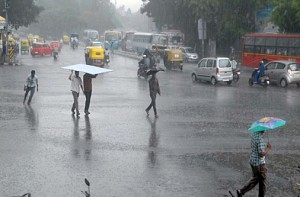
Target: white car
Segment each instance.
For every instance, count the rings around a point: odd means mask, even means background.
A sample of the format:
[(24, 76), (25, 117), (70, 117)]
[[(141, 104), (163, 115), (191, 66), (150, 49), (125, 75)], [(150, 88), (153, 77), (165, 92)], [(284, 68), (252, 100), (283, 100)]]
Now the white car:
[(209, 58), (204, 58), (200, 60), (192, 74), (192, 80), (195, 81), (200, 80), (207, 81), (211, 82), (212, 85), (216, 85), (218, 81), (219, 82), (225, 82), (229, 85), (232, 83), (233, 79), (233, 74), (231, 62), (229, 58), (225, 57), (207, 57)]

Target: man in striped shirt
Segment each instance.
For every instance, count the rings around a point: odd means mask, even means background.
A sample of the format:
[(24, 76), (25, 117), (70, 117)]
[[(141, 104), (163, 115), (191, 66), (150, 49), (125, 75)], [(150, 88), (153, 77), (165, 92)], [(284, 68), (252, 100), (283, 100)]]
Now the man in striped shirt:
[(259, 131), (261, 132), (256, 132), (252, 134), (251, 141), (251, 147), (250, 164), (252, 171), (252, 177), (248, 184), (246, 185), (241, 189), (236, 191), (237, 195), (237, 197), (242, 197), (245, 193), (249, 191), (253, 188), (258, 184), (259, 184), (259, 197), (264, 197), (267, 189), (267, 179), (266, 175), (267, 169), (265, 163), (265, 157), (267, 153), (271, 150), (271, 144), (269, 143), (268, 142), (266, 147), (264, 141), (263, 137), (264, 131)]

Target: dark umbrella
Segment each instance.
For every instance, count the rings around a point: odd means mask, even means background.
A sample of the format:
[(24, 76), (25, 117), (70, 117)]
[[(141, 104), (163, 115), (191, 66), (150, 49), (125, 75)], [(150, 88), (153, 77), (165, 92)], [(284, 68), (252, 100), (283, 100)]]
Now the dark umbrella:
[(152, 68), (148, 70), (146, 74), (148, 75), (152, 75), (155, 74), (160, 71), (164, 71), (164, 69), (160, 68)]

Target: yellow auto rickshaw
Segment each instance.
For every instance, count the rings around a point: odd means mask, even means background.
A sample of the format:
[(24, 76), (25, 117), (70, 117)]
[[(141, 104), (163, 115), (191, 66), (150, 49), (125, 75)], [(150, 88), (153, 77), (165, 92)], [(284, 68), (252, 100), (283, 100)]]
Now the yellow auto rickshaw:
[(25, 52), (29, 54), (30, 47), (28, 39), (22, 39), (21, 42), (21, 55), (24, 51)]
[(85, 50), (85, 56), (86, 64), (88, 65), (92, 65), (102, 67), (104, 67), (105, 59), (105, 52), (104, 48), (100, 47), (86, 47)]
[(70, 37), (67, 35), (63, 35), (63, 44), (69, 44), (70, 40)]
[(165, 49), (163, 58), (164, 62), (164, 66), (165, 66), (167, 70), (171, 70), (173, 68), (179, 68), (181, 71), (183, 68), (183, 58), (182, 51), (178, 49)]

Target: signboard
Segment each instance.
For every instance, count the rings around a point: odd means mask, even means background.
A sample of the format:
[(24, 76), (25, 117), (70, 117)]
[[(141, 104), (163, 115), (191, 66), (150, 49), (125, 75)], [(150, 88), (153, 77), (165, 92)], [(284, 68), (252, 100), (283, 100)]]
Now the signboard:
[(207, 34), (206, 36), (207, 32), (207, 28), (206, 23), (204, 20), (200, 19), (198, 21), (198, 36), (199, 40), (207, 39)]
[(3, 30), (6, 24), (6, 22), (5, 18), (4, 18), (0, 16), (0, 30)]

